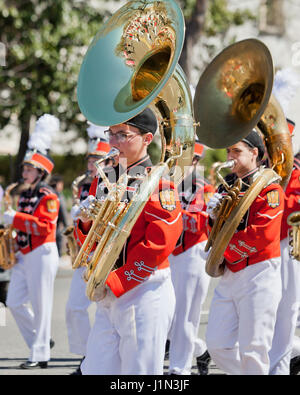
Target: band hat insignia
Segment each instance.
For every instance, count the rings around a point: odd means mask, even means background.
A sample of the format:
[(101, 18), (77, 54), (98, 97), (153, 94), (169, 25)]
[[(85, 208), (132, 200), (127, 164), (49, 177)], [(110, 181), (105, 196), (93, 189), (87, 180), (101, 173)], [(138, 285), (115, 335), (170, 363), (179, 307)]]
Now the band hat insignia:
[(108, 129), (108, 127), (96, 125), (88, 121), (88, 125), (87, 132), (89, 137), (88, 146), (88, 156), (102, 156), (106, 154), (110, 151), (110, 146), (107, 140), (104, 132)]
[(199, 156), (201, 158), (203, 155), (205, 151), (206, 147), (207, 146), (205, 146), (199, 142), (198, 138), (196, 136), (196, 138), (194, 146), (194, 156)]
[(54, 135), (58, 132), (60, 127), (60, 123), (58, 119), (54, 116), (49, 114), (45, 114), (39, 118), (36, 123), (35, 128), (29, 139), (27, 147), (28, 147), (22, 164), (29, 164), (44, 171), (49, 174), (51, 173), (54, 167), (54, 163), (52, 159), (49, 155), (49, 152)]

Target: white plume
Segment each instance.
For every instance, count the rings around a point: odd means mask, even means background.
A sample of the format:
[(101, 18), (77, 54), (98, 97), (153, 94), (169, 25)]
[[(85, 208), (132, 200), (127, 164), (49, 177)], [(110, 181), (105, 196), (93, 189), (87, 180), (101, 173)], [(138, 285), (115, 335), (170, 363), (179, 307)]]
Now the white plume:
[(36, 149), (43, 154), (47, 154), (47, 152), (50, 148), (53, 137), (55, 133), (59, 131), (60, 124), (59, 120), (54, 116), (49, 114), (45, 114), (39, 118), (36, 123), (35, 128), (29, 139), (28, 144), (28, 148), (32, 150)]
[(289, 105), (291, 101), (295, 95), (300, 85), (300, 75), (290, 68), (287, 68), (280, 70), (276, 73), (274, 81), (273, 89), (273, 93), (276, 98), (279, 102), (282, 108), (285, 115), (287, 115)]
[(92, 123), (88, 121), (89, 127), (87, 128), (87, 132), (90, 139), (99, 138), (106, 140), (106, 137), (104, 131), (108, 129), (108, 127), (103, 126), (99, 126)]

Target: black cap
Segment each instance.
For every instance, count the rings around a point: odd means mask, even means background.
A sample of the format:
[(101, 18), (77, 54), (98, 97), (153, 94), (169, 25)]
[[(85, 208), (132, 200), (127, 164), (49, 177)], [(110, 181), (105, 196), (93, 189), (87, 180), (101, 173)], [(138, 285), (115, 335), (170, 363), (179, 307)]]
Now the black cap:
[(257, 131), (255, 130), (257, 129), (253, 129), (242, 141), (249, 145), (252, 148), (258, 148), (258, 158), (260, 161), (263, 157), (265, 152), (265, 146), (261, 137)]
[(144, 110), (136, 116), (132, 118), (125, 122), (123, 123), (136, 127), (142, 131), (147, 133), (149, 132), (153, 134), (154, 135), (157, 129), (157, 121), (156, 117), (150, 108), (147, 108)]

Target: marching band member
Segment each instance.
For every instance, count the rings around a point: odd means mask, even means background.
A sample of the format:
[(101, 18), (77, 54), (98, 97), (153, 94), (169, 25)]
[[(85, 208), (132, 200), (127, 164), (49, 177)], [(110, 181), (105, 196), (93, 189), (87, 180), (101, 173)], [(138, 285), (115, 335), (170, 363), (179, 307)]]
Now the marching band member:
[(179, 195), (181, 202), (183, 217), (183, 231), (173, 252), (169, 257), (173, 284), (176, 298), (176, 308), (169, 338), (170, 342), (169, 353), (169, 374), (185, 375), (191, 373), (193, 355), (196, 355), (199, 374), (208, 375), (209, 355), (206, 350), (205, 342), (197, 336), (200, 322), (201, 309), (207, 294), (210, 278), (205, 271), (205, 263), (207, 254), (204, 250), (207, 240), (206, 221), (207, 223), (206, 203), (216, 190), (204, 178), (198, 163), (203, 154), (204, 146), (196, 141), (193, 162), (190, 173), (186, 176), (179, 188)]
[[(287, 221), (288, 215), (300, 209), (299, 200), (299, 189), (300, 185), (299, 178), (300, 172), (295, 161), (288, 185), (285, 190), (285, 202), (281, 228), (281, 256), (282, 260), (281, 265), (282, 297), (278, 309), (275, 330), (272, 347), (269, 354), (270, 360), (270, 375), (289, 375), (290, 371), (290, 363), (299, 305), (299, 298), (300, 294), (299, 283), (300, 279), (299, 262), (289, 256), (289, 236), (288, 238), (289, 227)], [(295, 94), (300, 84), (298, 75), (291, 69), (282, 69), (276, 73), (274, 81), (273, 92), (280, 104), (285, 114), (288, 114), (289, 104), (292, 98)], [(295, 127), (295, 123), (287, 118), (290, 134), (292, 135)]]
[[(174, 184), (161, 180), (158, 187), (148, 201), (133, 228), (116, 263), (117, 268), (109, 274), (106, 282), (107, 288), (106, 296), (98, 303), (94, 326), (91, 330), (87, 346), (87, 353), (81, 367), (83, 374), (133, 374), (137, 375), (154, 374), (163, 374), (164, 347), (175, 309), (175, 298), (170, 271), (168, 257), (173, 250), (182, 230), (181, 206)], [(147, 150), (157, 128), (157, 120), (152, 111), (147, 108), (138, 115), (122, 124), (111, 126), (107, 132), (111, 146), (120, 150), (119, 161), (120, 171), (122, 167), (131, 176), (140, 176), (147, 173), (152, 165)], [(90, 194), (95, 196), (102, 201), (107, 192), (104, 184), (101, 179), (96, 179), (91, 187)], [(130, 179), (125, 198), (129, 200), (140, 181)], [(83, 239), (90, 225), (86, 222), (80, 225)]]
[[(281, 296), (280, 259), (280, 229), (284, 206), (284, 192), (279, 184), (272, 182), (263, 189), (256, 198), (241, 221), (224, 254), (225, 271), (215, 290), (210, 309), (206, 334), (206, 338), (208, 350), (213, 360), (219, 368), (230, 374), (268, 375), (270, 364), (268, 352), (271, 348), (278, 306)], [(255, 181), (259, 163), (264, 154), (264, 145), (258, 133), (254, 129), (248, 136), (241, 141), (227, 148), (227, 154), (228, 160), (236, 160), (232, 173), (224, 179), (231, 186), (238, 177), (243, 181), (242, 193)], [(218, 208), (220, 204), (220, 195), (216, 194), (207, 205), (207, 210), (211, 218), (216, 218)], [(223, 185), (219, 192), (225, 193)]]
[[(289, 182), (285, 191), (285, 205), (281, 228), (281, 253), (282, 261), (281, 266), (282, 288), (282, 297), (278, 309), (275, 330), (272, 347), (270, 354), (270, 374), (277, 375), (290, 375), (290, 361), (291, 363), (291, 371), (295, 372), (296, 368), (295, 364), (298, 360), (298, 371), (300, 371), (300, 366), (299, 359), (291, 360), (294, 339), (297, 322), (299, 308), (300, 294), (300, 263), (295, 259), (289, 255), (289, 238), (288, 234), (290, 227), (287, 222), (287, 217), (292, 213), (300, 210), (300, 162), (295, 157), (294, 165)], [(288, 120), (290, 132), (294, 130), (295, 124)]]
[[(86, 345), (91, 326), (88, 311), (91, 302), (87, 297), (85, 292), (86, 284), (83, 279), (84, 267), (80, 267), (74, 270), (68, 299), (66, 307), (66, 321), (68, 334), (69, 348), (71, 353), (80, 355), (84, 358), (86, 351)], [(89, 137), (87, 159), (87, 165), (88, 175), (78, 184), (78, 199), (80, 202), (86, 199), (89, 194), (89, 190), (92, 182), (97, 173), (94, 163), (104, 155), (109, 152), (110, 147), (104, 134), (104, 128), (89, 123), (87, 131)], [(77, 236), (77, 231), (78, 221), (75, 221), (74, 235), (80, 247), (82, 246)], [(80, 365), (72, 375), (81, 375)], [(76, 204), (71, 211), (72, 214), (79, 208)]]
[[(56, 225), (59, 207), (59, 201), (54, 191), (43, 181), (52, 171), (54, 164), (48, 153), (53, 134), (59, 130), (59, 120), (52, 115), (46, 114), (38, 119), (35, 129), (28, 143), (28, 148), (23, 162), (22, 177), (27, 188), (23, 190), (19, 198), (17, 211), (9, 210), (4, 213), (4, 221), (8, 224), (12, 224), (17, 232), (17, 242), (19, 249), (19, 256), (17, 264), (12, 268), (11, 279), (8, 291), (7, 304), (13, 315), (24, 339), (30, 349), (30, 355), (28, 360), (19, 366), (24, 369), (41, 368), (47, 368), (50, 357), (50, 337), (54, 282), (58, 266), (59, 260), (56, 242)], [(31, 302), (32, 310), (26, 303)]]

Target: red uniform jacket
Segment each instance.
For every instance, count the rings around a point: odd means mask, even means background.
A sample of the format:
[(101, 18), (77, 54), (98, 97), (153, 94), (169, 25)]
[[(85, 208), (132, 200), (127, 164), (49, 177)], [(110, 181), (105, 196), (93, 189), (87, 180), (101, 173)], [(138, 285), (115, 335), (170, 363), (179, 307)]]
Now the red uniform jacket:
[(198, 243), (207, 240), (207, 235), (208, 231), (207, 226), (207, 219), (208, 215), (206, 212), (206, 204), (215, 191), (214, 187), (207, 182), (202, 175), (197, 173), (197, 167), (191, 174), (184, 179), (178, 190), (181, 203), (183, 219), (183, 231), (178, 240), (174, 252), (173, 250), (173, 255), (178, 255), (192, 247)]
[(56, 226), (59, 208), (59, 199), (53, 190), (46, 183), (39, 183), (33, 192), (29, 189), (22, 192), (19, 199), (17, 212), (14, 218), (13, 223), (14, 228), (17, 230), (17, 243), (21, 252), (26, 254), (43, 244), (49, 242), (56, 242)]
[(292, 213), (300, 210), (300, 169), (295, 162), (295, 166), (293, 170), (288, 184), (285, 193), (285, 205), (284, 212), (282, 220), (281, 233), (281, 240), (285, 239), (288, 235), (288, 231), (290, 227), (287, 223), (287, 217)]
[[(159, 185), (146, 204), (142, 212), (138, 218), (127, 240), (119, 257), (116, 262), (116, 269), (111, 272), (108, 277), (106, 283), (117, 297), (122, 295), (136, 286), (142, 283), (156, 270), (162, 269), (169, 266), (168, 256), (171, 254), (182, 231), (182, 220), (181, 209), (177, 190), (173, 184), (165, 181), (160, 181)], [(147, 157), (129, 167), (126, 171), (131, 175), (135, 175), (144, 174), (151, 165), (149, 158)], [(102, 180), (97, 178), (91, 185), (90, 194), (96, 195), (98, 199), (102, 200), (107, 193), (106, 188)], [(123, 200), (130, 200), (138, 182), (133, 180), (128, 186), (126, 195)], [(82, 231), (79, 225), (78, 234), (82, 242), (86, 236)]]
[[(257, 263), (271, 258), (280, 257), (280, 230), (284, 206), (284, 192), (279, 184), (270, 184), (261, 191), (248, 210), (229, 243), (224, 254), (225, 262), (227, 266), (231, 271), (236, 272), (244, 268), (249, 265)], [(252, 183), (252, 178), (256, 170), (243, 179), (244, 183), (248, 185)], [(233, 183), (227, 180), (229, 186)], [(244, 186), (242, 190), (244, 192), (247, 187)]]

